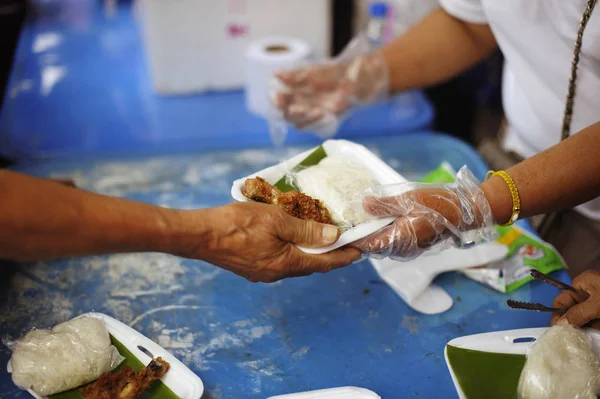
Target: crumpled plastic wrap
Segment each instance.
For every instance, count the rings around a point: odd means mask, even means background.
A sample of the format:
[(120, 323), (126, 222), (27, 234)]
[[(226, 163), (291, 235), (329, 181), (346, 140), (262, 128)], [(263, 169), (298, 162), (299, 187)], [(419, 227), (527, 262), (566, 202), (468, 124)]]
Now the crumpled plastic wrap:
[(345, 158), (334, 156), (327, 156), (316, 165), (289, 172), (287, 178), (303, 193), (315, 199), (321, 200), (331, 215), (335, 224), (343, 230), (351, 228), (370, 219), (374, 218), (365, 211), (362, 201), (367, 190), (378, 183), (369, 171)]
[(520, 377), (518, 388), (518, 399), (596, 399), (600, 386), (600, 361), (598, 357), (592, 350), (592, 342), (585, 332), (578, 328), (571, 325), (560, 325), (552, 327), (537, 339), (530, 351), (525, 365)]
[(359, 35), (352, 40), (337, 58), (327, 62), (291, 71), (283, 71), (278, 74), (278, 79), (273, 79), (271, 91), (274, 105), (281, 112), (281, 116), (297, 128), (315, 133), (319, 138), (326, 139), (335, 136), (341, 124), (349, 115), (353, 108), (373, 103), (387, 97), (389, 92), (389, 72), (384, 58), (377, 52), (373, 52), (365, 35)]
[(100, 377), (102, 373), (114, 370), (124, 359), (119, 353), (115, 346), (111, 344), (109, 334), (102, 320), (92, 317), (80, 317), (58, 325), (51, 329), (45, 329), (33, 330), (20, 339), (14, 342), (6, 343), (13, 353), (10, 362), (12, 369), (13, 382), (22, 389), (31, 390), (41, 396), (46, 396), (70, 390), (93, 381)]
[(393, 216), (397, 217), (394, 223), (369, 236), (354, 243), (365, 255), (379, 259), (389, 257), (395, 260), (404, 261), (412, 260), (424, 253), (433, 254), (450, 247), (465, 248), (495, 239), (497, 235), (489, 202), (478, 186), (479, 182), (467, 167), (463, 167), (457, 174), (456, 181), (452, 183), (434, 184), (409, 182), (391, 185), (383, 185), (372, 188), (363, 201), (364, 209), (373, 216), (380, 217)]

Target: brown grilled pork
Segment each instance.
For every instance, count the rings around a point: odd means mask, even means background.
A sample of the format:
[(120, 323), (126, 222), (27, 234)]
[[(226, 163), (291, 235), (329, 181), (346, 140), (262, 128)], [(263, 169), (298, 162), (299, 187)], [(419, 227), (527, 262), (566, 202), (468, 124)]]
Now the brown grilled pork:
[(273, 186), (260, 177), (252, 178), (246, 180), (242, 189), (242, 194), (246, 197), (254, 201), (278, 206), (290, 215), (303, 220), (310, 220), (326, 224), (333, 224), (332, 218), (329, 212), (319, 200), (293, 190), (285, 193), (283, 193), (277, 188)]
[(144, 368), (138, 374), (129, 366), (125, 367), (117, 373), (108, 372), (101, 375), (100, 378), (93, 383), (81, 389), (81, 392), (85, 399), (137, 399), (142, 393), (152, 382), (161, 378), (166, 374), (170, 367), (169, 363), (159, 357), (154, 359)]

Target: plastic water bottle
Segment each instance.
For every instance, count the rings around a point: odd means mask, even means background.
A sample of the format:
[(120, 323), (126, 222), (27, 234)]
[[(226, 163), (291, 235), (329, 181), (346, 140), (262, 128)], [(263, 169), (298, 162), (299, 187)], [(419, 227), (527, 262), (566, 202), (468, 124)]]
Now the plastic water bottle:
[[(369, 20), (366, 31), (366, 35), (372, 50), (376, 49), (383, 46), (391, 39), (389, 29), (395, 28), (389, 25), (389, 17), (391, 13), (393, 17), (394, 7), (385, 2), (371, 2), (369, 10)], [(413, 118), (416, 114), (414, 94), (411, 92), (403, 92), (395, 95), (391, 100), (392, 107), (391, 108), (392, 112), (390, 117), (394, 120), (403, 120)], [(405, 0), (405, 2), (411, 2), (424, 1), (426, 0)]]
[(388, 4), (384, 2), (374, 2), (370, 4), (369, 13), (369, 21), (366, 30), (366, 36), (372, 48), (373, 49), (381, 47), (384, 43), (385, 28), (386, 24), (386, 19), (388, 11)]

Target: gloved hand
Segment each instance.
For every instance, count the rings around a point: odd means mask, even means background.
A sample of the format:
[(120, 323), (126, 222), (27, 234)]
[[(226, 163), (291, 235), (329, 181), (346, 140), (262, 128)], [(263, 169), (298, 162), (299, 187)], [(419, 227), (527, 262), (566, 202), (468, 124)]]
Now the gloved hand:
[(275, 91), (273, 100), (275, 107), (281, 111), (283, 117), (297, 128), (314, 132), (321, 138), (329, 138), (334, 136), (343, 121), (354, 107), (375, 102), (387, 96), (389, 89), (388, 68), (384, 59), (378, 52), (369, 53), (370, 45), (364, 36), (359, 36), (352, 41), (338, 58), (330, 62), (293, 71), (281, 72), (276, 75), (279, 84)]
[(467, 168), (463, 167), (458, 173), (455, 182), (442, 184), (405, 183), (377, 187), (363, 199), (364, 210), (373, 216), (382, 217), (397, 216), (396, 222), (369, 236), (352, 244), (368, 256), (378, 258), (389, 257), (396, 260), (406, 261), (414, 259), (426, 251), (435, 253), (451, 246), (465, 248), (494, 239), (496, 235), (490, 206), (475, 177)]

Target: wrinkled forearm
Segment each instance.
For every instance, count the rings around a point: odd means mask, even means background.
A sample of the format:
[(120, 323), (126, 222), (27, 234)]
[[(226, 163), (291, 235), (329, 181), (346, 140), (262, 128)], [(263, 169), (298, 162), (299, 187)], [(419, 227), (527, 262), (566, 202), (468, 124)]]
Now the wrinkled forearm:
[(462, 21), (450, 15), (442, 9), (438, 8), (413, 27), (405, 34), (380, 50), (380, 54), (384, 57), (389, 68), (390, 86), (390, 93), (412, 89), (428, 87), (446, 81), (473, 66), (491, 54), (498, 47), (494, 37), (488, 25), (474, 24)]
[(58, 183), (6, 171), (0, 171), (0, 259), (23, 260), (42, 260), (76, 256), (122, 252), (157, 252), (178, 253), (182, 228), (181, 212), (118, 198), (103, 196), (64, 186)]

